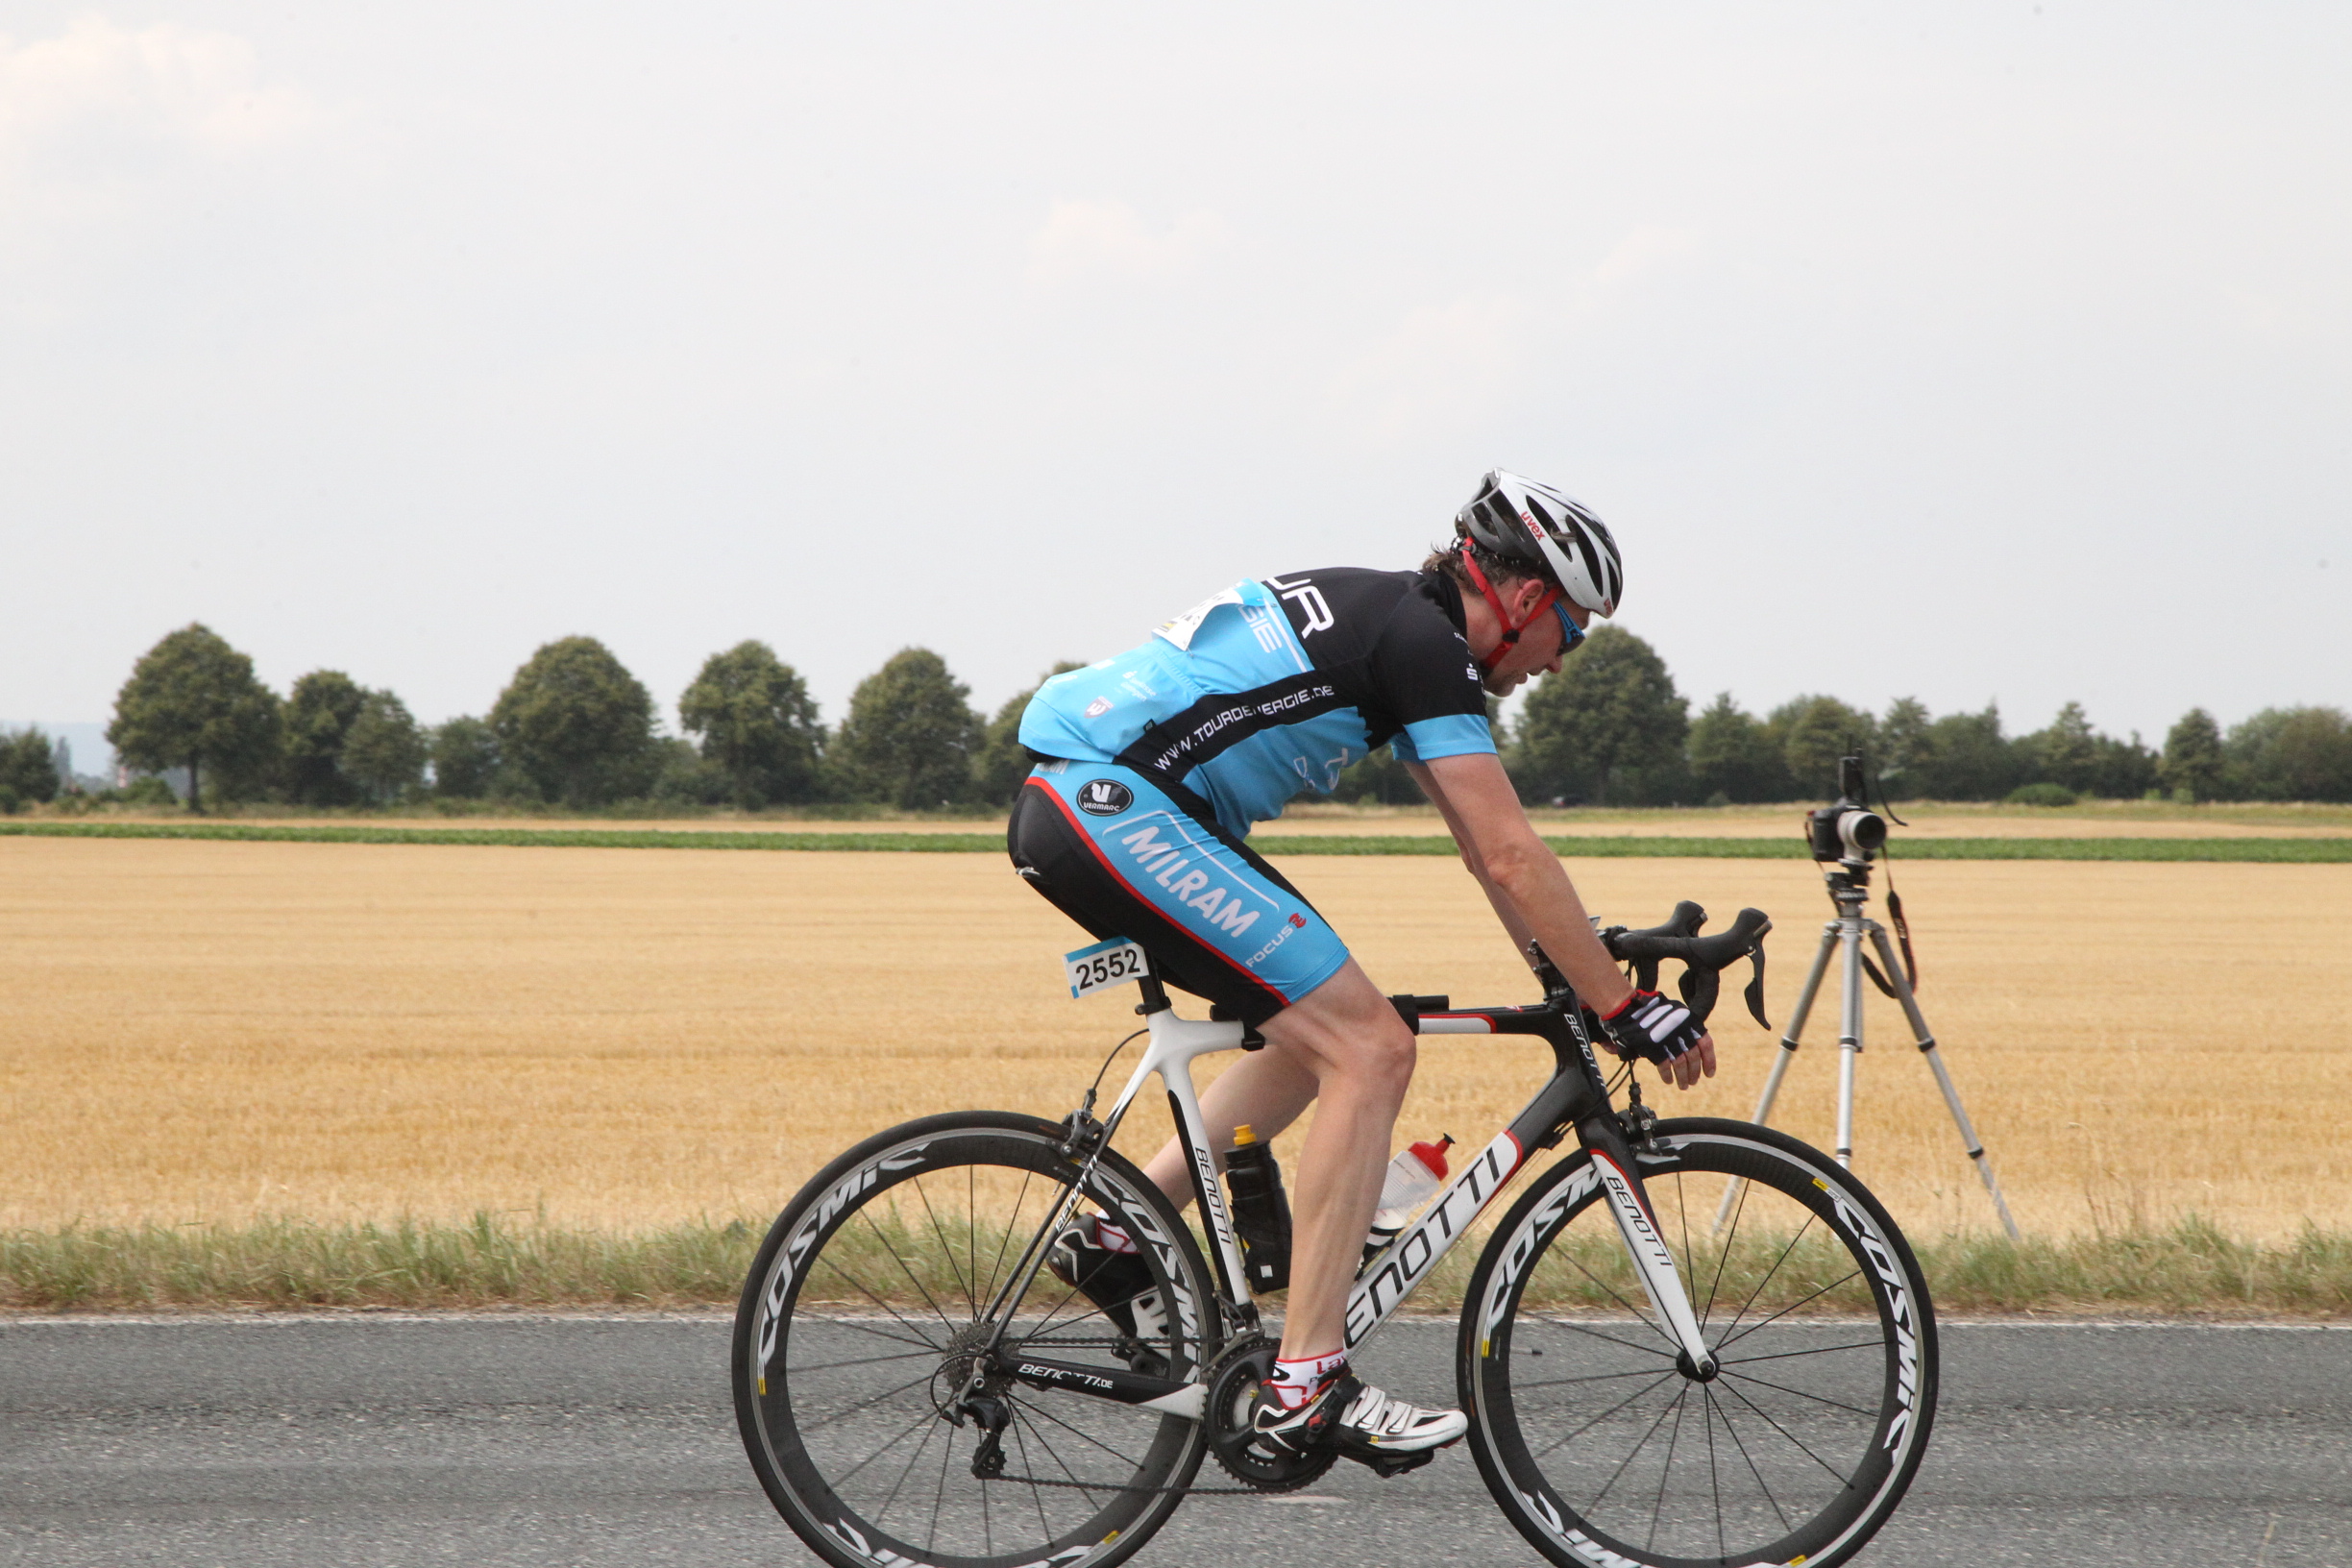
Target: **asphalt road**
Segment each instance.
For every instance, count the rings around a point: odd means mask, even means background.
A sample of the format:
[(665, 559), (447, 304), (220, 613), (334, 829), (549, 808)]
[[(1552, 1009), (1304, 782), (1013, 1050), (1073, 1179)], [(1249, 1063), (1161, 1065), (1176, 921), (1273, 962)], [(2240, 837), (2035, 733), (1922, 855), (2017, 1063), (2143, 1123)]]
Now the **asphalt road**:
[[(742, 1459), (723, 1382), (727, 1328), (717, 1319), (342, 1316), (0, 1322), (0, 1562), (64, 1568), (155, 1564), (712, 1565), (812, 1562), (772, 1513)], [(1879, 1568), (1924, 1564), (2352, 1566), (2352, 1332), (2327, 1329), (1947, 1324), (1944, 1399), (1933, 1445), (1904, 1508), (1858, 1561)], [(1494, 1509), (1467, 1455), (1456, 1450), (1419, 1473), (1386, 1483), (1345, 1464), (1302, 1498), (1192, 1499), (1136, 1562), (1285, 1568), (1536, 1562)], [(1364, 1370), (1400, 1393), (1447, 1398), (1450, 1325), (1396, 1324), (1384, 1331)]]

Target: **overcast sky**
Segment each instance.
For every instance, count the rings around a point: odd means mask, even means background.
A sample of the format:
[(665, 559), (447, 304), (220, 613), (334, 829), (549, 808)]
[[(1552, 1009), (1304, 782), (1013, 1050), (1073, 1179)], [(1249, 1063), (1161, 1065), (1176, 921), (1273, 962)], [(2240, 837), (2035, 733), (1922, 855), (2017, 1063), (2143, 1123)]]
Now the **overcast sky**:
[(1578, 494), (1615, 527), (1629, 561), (1623, 623), (1655, 644), (1695, 706), (1726, 688), (1757, 712), (1803, 691), (2001, 711), (2021, 730), (2076, 698), (2103, 728), (2160, 736), (2183, 709), (2352, 702), (2352, 10), (2325, 5), (1213, 6), (54, 5), (10, 0), (0, 57), (0, 717), (101, 722), (137, 654), (191, 619), (225, 634), (278, 689), (318, 666), (398, 691), (425, 721), (485, 711), (515, 666), (551, 637), (598, 635), (648, 684), (667, 713), (704, 656), (747, 636), (770, 641), (837, 719), (854, 683), (905, 644), (934, 647), (991, 710), (1060, 657), (1101, 657), (1240, 575), (1415, 561), (1491, 464)]

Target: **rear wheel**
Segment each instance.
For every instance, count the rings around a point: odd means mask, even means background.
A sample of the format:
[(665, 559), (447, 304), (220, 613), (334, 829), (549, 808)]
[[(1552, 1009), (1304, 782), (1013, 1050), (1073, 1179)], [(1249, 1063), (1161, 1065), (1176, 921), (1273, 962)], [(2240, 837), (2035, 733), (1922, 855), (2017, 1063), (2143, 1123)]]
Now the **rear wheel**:
[[(1839, 1563), (1862, 1546), (1898, 1506), (1923, 1454), (1938, 1391), (1936, 1335), (1923, 1279), (1894, 1221), (1850, 1174), (1806, 1144), (1751, 1123), (1693, 1118), (1656, 1124), (1657, 1155), (1640, 1157), (1646, 1188), (1720, 1372), (1698, 1378), (1646, 1297), (1585, 1156), (1561, 1162), (1520, 1199), (1488, 1244), (1471, 1280), (1458, 1353), (1472, 1450), (1497, 1501), (1537, 1550), (1560, 1565), (1629, 1562), (1666, 1568), (1732, 1563)], [(1721, 1233), (1714, 1221), (1728, 1182), (1737, 1187)]]
[(779, 1513), (816, 1553), (844, 1568), (906, 1560), (950, 1568), (1015, 1568), (1050, 1559), (1056, 1568), (1115, 1564), (1145, 1541), (1180, 1501), (1205, 1452), (1199, 1420), (1060, 1388), (1040, 1388), (1010, 1374), (1024, 1356), (1109, 1378), (1140, 1366), (1180, 1383), (1196, 1382), (1214, 1348), (1216, 1302), (1195, 1243), (1165, 1197), (1123, 1158), (1105, 1150), (1076, 1212), (1099, 1209), (1137, 1239), (1167, 1325), (1139, 1342), (1044, 1267), (1022, 1264), (1079, 1172), (1060, 1152), (1061, 1127), (1030, 1116), (977, 1112), (927, 1118), (869, 1139), (814, 1179), (782, 1213), (756, 1257), (737, 1315), (732, 1372), (740, 1426), (753, 1466)]

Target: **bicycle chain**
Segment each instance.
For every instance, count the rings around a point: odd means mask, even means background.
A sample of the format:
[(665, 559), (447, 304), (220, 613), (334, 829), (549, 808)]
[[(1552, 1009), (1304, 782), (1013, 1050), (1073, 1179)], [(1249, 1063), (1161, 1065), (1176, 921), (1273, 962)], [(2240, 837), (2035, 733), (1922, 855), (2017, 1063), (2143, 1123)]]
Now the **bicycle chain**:
[(992, 1482), (1002, 1482), (1062, 1489), (1146, 1494), (1230, 1495), (1266, 1496), (1276, 1494), (1266, 1488), (1243, 1486), (1239, 1487), (1164, 1486), (1155, 1487), (1100, 1484), (1017, 1476), (1000, 1475), (977, 1479)]

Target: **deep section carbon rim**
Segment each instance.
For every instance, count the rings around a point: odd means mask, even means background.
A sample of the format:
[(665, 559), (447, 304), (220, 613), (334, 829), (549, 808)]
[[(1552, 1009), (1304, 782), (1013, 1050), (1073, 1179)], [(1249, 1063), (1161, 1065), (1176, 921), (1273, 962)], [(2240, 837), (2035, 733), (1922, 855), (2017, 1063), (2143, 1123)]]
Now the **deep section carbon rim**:
[[(1207, 1356), (1201, 1326), (1214, 1308), (1197, 1251), (1164, 1197), (1122, 1159), (1104, 1157), (1077, 1212), (1103, 1211), (1142, 1243), (1139, 1256), (1169, 1305), (1166, 1332), (1129, 1337), (1090, 1300), (1040, 1266), (1019, 1289), (1022, 1258), (1077, 1173), (1058, 1153), (1059, 1128), (1025, 1116), (975, 1115), (929, 1118), (870, 1139), (821, 1173), (783, 1213), (757, 1257), (738, 1316), (733, 1368), (739, 1419), (755, 1471), (784, 1518), (813, 1549), (838, 1565), (926, 1563), (945, 1568), (1011, 1568), (1049, 1561), (1059, 1568), (1114, 1563), (1142, 1543), (1179, 1501), (1205, 1449), (1198, 1421), (1059, 1388), (1038, 1388), (1004, 1372), (1022, 1358), (1120, 1375), (1157, 1357), (1174, 1381), (1196, 1380)], [(967, 1402), (975, 1366), (1003, 1421), (993, 1479), (973, 1473), (985, 1432)]]
[[(1482, 1259), (1465, 1311), (1461, 1354), (1473, 1448), (1495, 1497), (1533, 1544), (1558, 1564), (1837, 1563), (1862, 1546), (1898, 1504), (1923, 1452), (1936, 1394), (1933, 1317), (1915, 1261), (1886, 1213), (1845, 1171), (1795, 1140), (1743, 1123), (1693, 1120), (1658, 1124), (1668, 1154), (1641, 1161), (1648, 1190), (1721, 1372), (1707, 1381), (1692, 1376), (1634, 1274), (1586, 1159), (1566, 1161), (1517, 1204)], [(1726, 1225), (1714, 1232), (1717, 1208), (1732, 1179), (1740, 1184)]]

